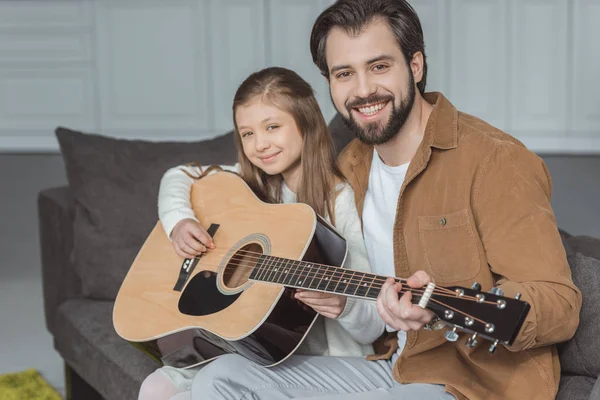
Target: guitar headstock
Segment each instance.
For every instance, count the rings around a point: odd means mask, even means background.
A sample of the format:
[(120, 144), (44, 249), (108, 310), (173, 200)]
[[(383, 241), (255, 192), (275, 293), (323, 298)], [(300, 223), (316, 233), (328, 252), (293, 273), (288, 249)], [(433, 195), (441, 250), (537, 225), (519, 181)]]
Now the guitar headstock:
[(436, 287), (428, 301), (427, 308), (432, 310), (445, 324), (453, 328), (444, 334), (449, 341), (456, 341), (458, 337), (457, 331), (463, 331), (472, 335), (467, 341), (467, 345), (472, 348), (477, 342), (477, 337), (486, 339), (494, 342), (490, 348), (490, 353), (494, 352), (498, 343), (511, 345), (515, 339), (530, 309), (530, 305), (526, 302), (520, 300), (520, 294), (513, 298), (504, 297), (501, 289), (493, 288), (488, 292), (482, 292), (479, 284), (475, 283), (472, 288), (456, 287)]

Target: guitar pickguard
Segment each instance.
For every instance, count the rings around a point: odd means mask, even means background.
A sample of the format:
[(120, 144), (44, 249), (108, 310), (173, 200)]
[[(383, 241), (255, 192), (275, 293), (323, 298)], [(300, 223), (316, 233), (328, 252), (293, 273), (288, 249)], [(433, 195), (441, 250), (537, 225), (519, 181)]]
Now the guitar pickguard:
[(178, 305), (179, 311), (184, 314), (194, 316), (202, 316), (212, 314), (220, 311), (226, 308), (235, 302), (240, 294), (226, 295), (219, 291), (217, 284), (217, 273), (210, 271), (202, 271), (194, 276), (187, 285), (180, 298)]

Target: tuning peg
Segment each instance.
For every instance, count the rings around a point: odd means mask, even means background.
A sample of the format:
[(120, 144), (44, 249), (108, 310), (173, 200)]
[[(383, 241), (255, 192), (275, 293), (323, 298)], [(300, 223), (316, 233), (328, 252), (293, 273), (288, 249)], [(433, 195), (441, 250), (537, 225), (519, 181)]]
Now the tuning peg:
[(497, 346), (499, 342), (499, 340), (496, 340), (492, 345), (491, 344), (489, 348), (489, 352), (492, 356), (494, 354), (497, 348)]
[(494, 287), (490, 289), (490, 293), (494, 295), (503, 296), (504, 294), (503, 290), (501, 288), (497, 287)]
[(478, 343), (476, 339), (477, 335), (477, 333), (474, 333), (467, 341), (467, 347), (472, 348)]
[(478, 291), (482, 290), (481, 289), (481, 285), (477, 282), (474, 282), (471, 287), (471, 289)]
[(517, 300), (520, 300), (521, 296), (520, 292), (519, 294), (518, 292), (515, 296), (516, 301)]
[(455, 327), (450, 331), (451, 330), (447, 330), (444, 334), (445, 337), (447, 341), (454, 342), (456, 342), (458, 338), (458, 334), (456, 332), (457, 328)]

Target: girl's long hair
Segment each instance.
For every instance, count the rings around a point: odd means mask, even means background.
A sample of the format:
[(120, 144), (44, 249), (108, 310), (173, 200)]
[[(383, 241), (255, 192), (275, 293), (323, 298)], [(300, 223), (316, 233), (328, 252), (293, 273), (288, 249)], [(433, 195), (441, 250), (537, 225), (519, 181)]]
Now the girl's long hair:
[(242, 143), (235, 117), (236, 109), (258, 96), (266, 103), (270, 104), (292, 115), (303, 138), (303, 147), (301, 155), (301, 178), (297, 193), (297, 201), (311, 206), (316, 213), (322, 216), (328, 216), (334, 225), (334, 216), (335, 188), (337, 183), (345, 181), (336, 163), (334, 145), (323, 116), (311, 86), (295, 72), (281, 67), (270, 67), (251, 74), (240, 86), (235, 94), (233, 104), (234, 136), (241, 170), (240, 175), (261, 200), (271, 203), (281, 203), (282, 174), (270, 176), (250, 162), (243, 152)]

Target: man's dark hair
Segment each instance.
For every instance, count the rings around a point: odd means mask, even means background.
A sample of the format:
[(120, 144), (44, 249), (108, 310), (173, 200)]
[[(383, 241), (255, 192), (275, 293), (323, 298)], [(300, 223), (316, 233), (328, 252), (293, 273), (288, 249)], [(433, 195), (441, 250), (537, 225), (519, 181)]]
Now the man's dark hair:
[(325, 54), (326, 39), (332, 28), (337, 27), (344, 29), (348, 34), (358, 35), (365, 26), (375, 18), (382, 18), (387, 22), (396, 38), (400, 48), (408, 65), (416, 52), (421, 52), (423, 56), (423, 76), (417, 86), (422, 95), (426, 88), (427, 66), (425, 54), (423, 33), (420, 21), (417, 14), (411, 5), (406, 0), (339, 0), (321, 13), (313, 25), (310, 41), (310, 47), (313, 60), (325, 77), (329, 78), (329, 71)]

